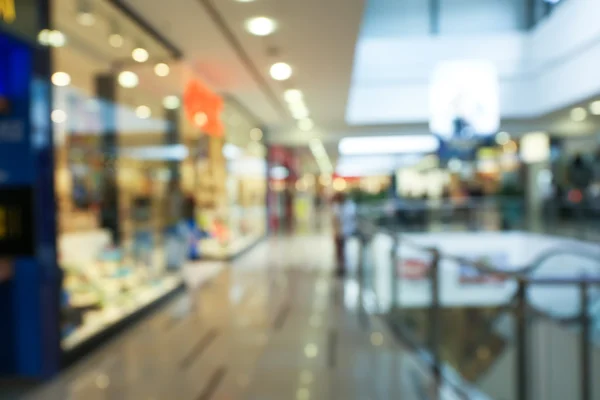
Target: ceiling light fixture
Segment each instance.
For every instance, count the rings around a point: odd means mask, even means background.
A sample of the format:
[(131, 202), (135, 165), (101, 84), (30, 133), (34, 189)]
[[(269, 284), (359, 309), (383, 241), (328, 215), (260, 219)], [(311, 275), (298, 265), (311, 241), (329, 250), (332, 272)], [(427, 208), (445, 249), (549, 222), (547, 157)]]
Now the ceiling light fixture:
[(180, 98), (174, 95), (170, 95), (165, 97), (164, 98), (162, 104), (165, 109), (172, 110), (179, 108), (181, 103)]
[(84, 26), (93, 26), (96, 21), (95, 15), (93, 13), (91, 3), (87, 0), (78, 0), (78, 7), (77, 14), (76, 18), (78, 23)]
[(155, 65), (154, 70), (155, 74), (160, 77), (164, 77), (168, 76), (170, 72), (170, 68), (168, 64), (164, 63), (159, 63)]
[(600, 100), (596, 100), (598, 101), (592, 101), (594, 102), (590, 103), (589, 108), (592, 115), (599, 116), (600, 114)]
[(148, 60), (149, 56), (149, 54), (147, 50), (141, 46), (138, 45), (132, 52), (132, 58), (137, 62), (142, 63)]
[(60, 31), (56, 30), (50, 30), (52, 31), (48, 31), (46, 41), (47, 39), (47, 45), (54, 47), (61, 47), (65, 46), (67, 40), (65, 34)]
[(570, 115), (571, 119), (576, 122), (583, 122), (587, 117), (587, 112), (585, 108), (581, 107), (576, 107), (571, 110)]
[(275, 21), (269, 18), (265, 17), (256, 17), (247, 20), (245, 24), (247, 31), (254, 35), (259, 36), (268, 36), (276, 30), (276, 25)]
[(120, 85), (124, 88), (132, 88), (136, 87), (139, 83), (139, 80), (138, 75), (131, 71), (122, 71), (118, 76), (118, 81)]
[(283, 62), (279, 62), (272, 65), (270, 69), (270, 73), (271, 77), (275, 80), (282, 81), (289, 79), (292, 75), (292, 69), (290, 65)]
[(198, 113), (194, 114), (194, 123), (199, 127), (204, 127), (208, 121), (207, 115), (203, 112), (196, 112)]
[(109, 39), (108, 40), (110, 45), (115, 48), (119, 48), (123, 46), (124, 42), (124, 38), (119, 34), (117, 33), (113, 33), (109, 35)]
[(376, 154), (411, 154), (436, 152), (439, 148), (439, 141), (434, 135), (404, 135), (402, 136), (361, 137), (347, 137), (342, 139), (339, 144), (339, 153), (345, 155)]
[(51, 120), (55, 123), (62, 123), (66, 122), (67, 118), (67, 116), (66, 112), (60, 109), (57, 109), (52, 111), (51, 116)]
[(262, 130), (258, 128), (255, 128), (250, 131), (250, 138), (255, 141), (259, 141), (263, 138), (263, 134)]
[(289, 89), (284, 92), (284, 98), (286, 102), (290, 103), (299, 102), (303, 100), (303, 94), (300, 90), (296, 89)]
[(124, 39), (120, 32), (119, 26), (116, 22), (112, 21), (111, 24), (111, 30), (108, 39), (110, 45), (115, 48), (119, 48), (123, 46), (124, 42)]
[(306, 106), (303, 102), (299, 102), (299, 103), (290, 104), (290, 110), (293, 117), (298, 120), (308, 118), (310, 114), (308, 109)]
[(148, 106), (144, 105), (141, 105), (137, 107), (135, 111), (137, 117), (141, 119), (147, 119), (151, 117), (151, 110)]
[(298, 121), (298, 128), (303, 131), (307, 132), (313, 129), (314, 127), (314, 122), (309, 118), (305, 118)]
[(65, 72), (55, 72), (51, 77), (51, 79), (52, 83), (56, 86), (62, 87), (67, 86), (71, 83), (71, 78), (69, 74)]

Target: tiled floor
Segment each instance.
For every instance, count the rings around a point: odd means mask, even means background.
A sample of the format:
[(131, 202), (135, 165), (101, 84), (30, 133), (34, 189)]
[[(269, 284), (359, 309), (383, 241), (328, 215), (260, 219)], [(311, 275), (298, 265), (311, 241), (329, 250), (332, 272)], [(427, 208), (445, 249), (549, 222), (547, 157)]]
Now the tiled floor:
[(431, 386), (430, 376), (412, 354), (395, 342), (381, 321), (362, 312), (360, 291), (353, 281), (340, 282), (331, 278), (332, 251), (330, 238), (323, 236), (300, 236), (292, 238), (271, 238), (232, 264), (221, 269), (210, 282), (188, 295), (181, 296), (107, 345), (27, 399), (86, 400), (128, 399), (213, 400), (247, 399), (252, 400), (341, 400), (428, 399)]

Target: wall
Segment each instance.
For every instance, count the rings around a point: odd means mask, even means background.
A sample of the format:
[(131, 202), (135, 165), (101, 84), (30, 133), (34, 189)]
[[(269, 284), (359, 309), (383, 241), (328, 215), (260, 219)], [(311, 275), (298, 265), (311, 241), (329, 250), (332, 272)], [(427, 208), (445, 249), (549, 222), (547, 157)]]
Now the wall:
[[(474, 26), (469, 28), (470, 18), (464, 18), (464, 27), (457, 28), (460, 21), (459, 15), (445, 23), (447, 33), (437, 37), (426, 35), (409, 37), (396, 35), (374, 37), (364, 34), (359, 39), (356, 51), (352, 86), (349, 96), (346, 117), (348, 124), (419, 123), (429, 120), (428, 107), (429, 84), (431, 73), (438, 62), (451, 59), (488, 59), (496, 65), (500, 78), (500, 109), (503, 118), (530, 118), (537, 117), (593, 96), (600, 92), (600, 82), (597, 78), (597, 72), (600, 68), (600, 26), (594, 21), (600, 13), (600, 2), (593, 0), (569, 0), (556, 9), (554, 13), (529, 33), (516, 31), (508, 32), (473, 34)], [(466, 6), (468, 0), (460, 0), (461, 6)], [(499, 13), (501, 22), (505, 18)]]

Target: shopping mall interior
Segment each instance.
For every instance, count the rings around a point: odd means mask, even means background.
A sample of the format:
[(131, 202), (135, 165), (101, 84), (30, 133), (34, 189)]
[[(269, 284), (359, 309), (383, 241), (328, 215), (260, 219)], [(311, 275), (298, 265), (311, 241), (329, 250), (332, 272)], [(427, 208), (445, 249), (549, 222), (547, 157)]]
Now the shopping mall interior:
[(0, 399), (231, 400), (385, 400), (389, 399), (600, 400), (600, 23), (600, 0), (0, 0)]

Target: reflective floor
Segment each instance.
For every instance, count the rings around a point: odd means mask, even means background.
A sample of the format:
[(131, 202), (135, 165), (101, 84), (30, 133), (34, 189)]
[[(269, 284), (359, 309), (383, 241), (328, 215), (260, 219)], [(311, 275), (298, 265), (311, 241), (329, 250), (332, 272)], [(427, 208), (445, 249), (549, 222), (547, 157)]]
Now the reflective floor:
[[(178, 399), (219, 400), (238, 399), (269, 400), (306, 399), (340, 400), (429, 399), (433, 390), (431, 375), (415, 356), (395, 341), (381, 320), (364, 312), (360, 287), (351, 279), (342, 282), (332, 278), (333, 251), (330, 236), (300, 236), (292, 238), (270, 238), (230, 265), (200, 264), (186, 274), (191, 283), (189, 291), (117, 338), (40, 390), (27, 397), (31, 399)], [(449, 392), (441, 397), (454, 398)]]

